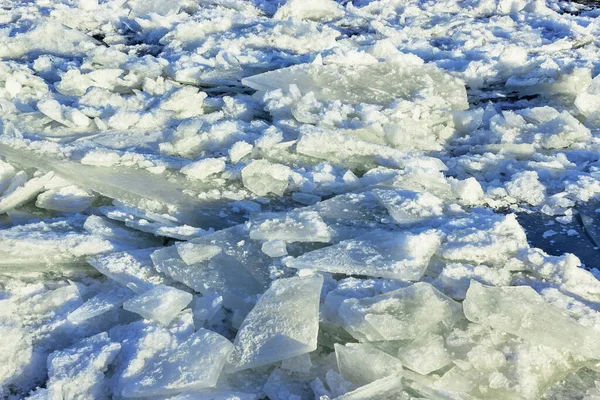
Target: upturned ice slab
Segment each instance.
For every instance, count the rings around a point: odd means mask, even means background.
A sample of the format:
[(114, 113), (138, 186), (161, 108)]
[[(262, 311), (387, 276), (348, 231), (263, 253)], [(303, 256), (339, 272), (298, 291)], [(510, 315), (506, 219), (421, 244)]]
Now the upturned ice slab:
[(304, 354), (315, 350), (317, 346), (317, 336), (319, 324), (319, 300), (323, 280), (322, 276), (317, 275), (306, 277), (296, 277), (276, 280), (262, 296), (243, 322), (239, 330), (234, 343), (235, 347), (229, 360), (228, 371), (235, 371), (262, 366)]

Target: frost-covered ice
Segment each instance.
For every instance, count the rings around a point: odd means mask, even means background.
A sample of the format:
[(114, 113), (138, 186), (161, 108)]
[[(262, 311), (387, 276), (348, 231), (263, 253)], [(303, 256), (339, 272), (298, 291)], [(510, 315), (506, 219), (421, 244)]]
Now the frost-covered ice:
[(600, 92), (599, 57), (600, 11), (590, 6), (555, 0), (378, 1), (374, 0), (176, 0), (4, 1), (0, 15), (0, 331), (0, 398), (21, 399), (311, 400), (437, 399), (594, 399), (600, 397), (600, 293), (598, 251), (600, 237)]

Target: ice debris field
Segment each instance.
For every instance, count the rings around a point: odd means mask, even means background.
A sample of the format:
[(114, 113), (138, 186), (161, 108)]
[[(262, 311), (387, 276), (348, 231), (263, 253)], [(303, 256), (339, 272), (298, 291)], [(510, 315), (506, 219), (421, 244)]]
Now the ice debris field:
[(13, 400), (130, 399), (217, 400), (600, 399), (600, 95), (600, 10), (592, 5), (552, 0), (360, 0), (348, 1), (318, 0), (4, 0), (0, 9), (0, 397)]

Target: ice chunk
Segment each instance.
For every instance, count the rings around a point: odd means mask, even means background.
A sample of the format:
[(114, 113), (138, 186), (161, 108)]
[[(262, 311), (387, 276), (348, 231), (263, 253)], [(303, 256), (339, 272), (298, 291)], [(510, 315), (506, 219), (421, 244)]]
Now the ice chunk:
[(282, 196), (288, 186), (288, 180), (292, 170), (288, 167), (280, 164), (273, 164), (266, 160), (255, 160), (242, 169), (242, 179), (245, 187), (258, 196), (264, 196), (270, 193), (280, 196)]
[(29, 53), (33, 55), (45, 53), (74, 57), (81, 56), (87, 51), (97, 46), (95, 39), (83, 32), (75, 29), (71, 29), (51, 19), (46, 19), (44, 23), (33, 24), (28, 32), (20, 32), (15, 28), (14, 30), (15, 34), (0, 42), (0, 57), (18, 58)]
[(36, 207), (63, 212), (80, 212), (91, 206), (92, 202), (96, 199), (95, 195), (74, 185), (70, 185), (59, 188), (48, 190), (38, 195), (36, 202)]
[(490, 326), (501, 331), (513, 334), (531, 342), (555, 348), (588, 358), (600, 359), (600, 341), (594, 332), (576, 322), (548, 303), (530, 287), (525, 286), (513, 287), (495, 287), (485, 286), (475, 281), (472, 281), (463, 304), (465, 314), (468, 319), (473, 322)]
[(254, 394), (238, 392), (230, 390), (217, 390), (211, 390), (197, 391), (189, 393), (184, 393), (168, 398), (168, 400), (256, 400), (257, 396)]
[(53, 176), (53, 172), (49, 172), (44, 175), (30, 180), (21, 187), (17, 188), (10, 193), (3, 195), (0, 199), (0, 214), (1, 214), (20, 206), (32, 199), (43, 190), (44, 186), (48, 183)]
[(338, 165), (361, 170), (367, 170), (376, 166), (382, 166), (399, 168), (413, 165), (429, 165), (434, 168), (442, 170), (446, 168), (440, 160), (430, 157), (407, 157), (405, 152), (380, 144), (371, 143), (340, 131), (311, 127), (304, 125), (301, 130), (301, 135), (296, 145), (297, 153), (318, 159), (322, 159)]
[(540, 183), (537, 172), (533, 171), (523, 171), (514, 175), (511, 180), (505, 185), (509, 195), (517, 199), (532, 205), (538, 205), (544, 201), (546, 196), (546, 189), (544, 185)]
[(508, 286), (511, 281), (511, 274), (509, 270), (505, 269), (490, 268), (484, 265), (475, 266), (464, 264), (453, 263), (445, 266), (440, 274), (432, 283), (439, 289), (451, 297), (457, 300), (463, 300), (470, 284), (471, 280), (473, 280), (493, 286)]
[(338, 369), (345, 380), (353, 383), (358, 386), (363, 386), (382, 378), (395, 374), (399, 374), (402, 370), (402, 363), (396, 358), (384, 352), (369, 344), (363, 343), (349, 343), (344, 346), (335, 343), (335, 352), (337, 361)]
[(181, 282), (201, 293), (212, 292), (220, 293), (223, 297), (225, 307), (232, 309), (247, 309), (246, 299), (264, 291), (268, 284), (268, 266), (272, 260), (262, 252), (259, 243), (248, 239), (247, 232), (242, 225), (230, 228), (221, 230), (198, 239), (194, 239), (191, 243), (204, 245), (219, 246), (223, 251), (214, 257), (192, 265), (187, 264), (180, 258), (175, 246), (168, 247), (157, 250), (152, 255), (153, 262), (157, 270), (177, 281)]
[(264, 392), (269, 400), (307, 399), (312, 398), (313, 394), (308, 386), (292, 373), (288, 371), (279, 368), (275, 368), (268, 377), (268, 379), (263, 388)]
[(390, 214), (395, 221), (401, 224), (408, 224), (417, 223), (430, 218), (438, 217), (443, 215), (443, 200), (429, 193), (422, 193), (403, 190), (382, 190), (378, 189), (373, 191), (374, 194), (378, 199), (387, 209)]
[(261, 250), (270, 257), (275, 258), (284, 256), (288, 254), (286, 244), (283, 240), (271, 240), (262, 244)]
[(449, 107), (454, 110), (463, 110), (468, 108), (465, 86), (460, 80), (452, 77), (436, 67), (415, 62), (413, 56), (404, 56), (395, 61), (364, 65), (349, 64), (345, 65), (335, 64), (303, 64), (268, 72), (243, 79), (241, 83), (256, 90), (265, 91), (288, 87), (293, 84), (304, 94), (312, 92), (317, 100), (340, 100), (344, 102), (357, 104), (364, 103), (386, 105), (398, 99), (413, 100), (420, 96), (421, 90), (427, 90), (429, 96), (439, 97), (450, 103)]
[(209, 260), (222, 253), (222, 250), (220, 246), (199, 243), (187, 242), (178, 242), (176, 245), (177, 252), (180, 258), (188, 265), (197, 264)]
[(451, 363), (451, 358), (445, 347), (444, 338), (439, 334), (428, 333), (423, 336), (416, 339), (405, 346), (401, 346), (398, 352), (398, 357), (406, 367), (423, 375), (426, 375), (432, 372), (440, 369)]
[(282, 361), (281, 368), (292, 372), (309, 373), (313, 365), (311, 361), (310, 354), (306, 353), (301, 355), (287, 359)]
[(241, 141), (234, 143), (229, 152), (229, 156), (233, 164), (237, 163), (243, 158), (252, 152), (253, 146), (246, 142)]
[(419, 234), (414, 234), (397, 232), (375, 231), (369, 234), (354, 239), (343, 241), (338, 244), (309, 252), (286, 262), (287, 267), (299, 269), (311, 269), (325, 272), (373, 276), (415, 281), (421, 278), (432, 256), (440, 246), (442, 236), (440, 232), (435, 230), (429, 230)]
[(351, 298), (344, 300), (339, 310), (344, 328), (357, 339), (370, 341), (415, 339), (430, 331), (444, 327), (448, 328), (461, 320), (461, 312), (459, 304), (441, 293), (430, 284), (423, 282), (419, 282), (412, 285), (373, 297), (361, 299)]
[(85, 399), (107, 399), (109, 395), (108, 381), (104, 379), (104, 374), (121, 349), (120, 343), (113, 343), (105, 332), (85, 339), (67, 349), (56, 351), (48, 357), (48, 379), (47, 388), (50, 399), (74, 399), (78, 398)]
[(494, 266), (502, 266), (510, 257), (515, 255), (519, 250), (529, 248), (525, 232), (518, 222), (514, 213), (501, 217), (497, 216), (489, 217), (479, 221), (471, 227), (456, 230), (447, 235), (446, 239), (440, 248), (437, 254), (448, 260), (459, 262), (471, 263), (476, 265), (482, 263)]
[(331, 239), (331, 232), (319, 214), (313, 211), (301, 211), (299, 212), (293, 212), (282, 215), (270, 214), (263, 214), (253, 218), (249, 234), (251, 239), (268, 241), (271, 240), (279, 240), (290, 243), (293, 242), (321, 242), (328, 243)]
[(289, 0), (282, 6), (281, 6), (273, 16), (274, 19), (285, 20), (291, 17), (302, 19), (306, 19), (318, 21), (335, 19), (341, 17), (344, 13), (342, 7), (332, 0)]
[(225, 170), (225, 164), (224, 160), (220, 159), (212, 158), (206, 158), (187, 165), (181, 169), (181, 172), (190, 178), (194, 179), (203, 180), (207, 179), (210, 176), (221, 172)]
[(23, 383), (27, 386), (28, 382), (19, 382), (28, 371), (28, 369), (34, 357), (31, 334), (28, 333), (26, 328), (16, 325), (11, 324), (7, 321), (0, 324), (0, 335), (3, 339), (0, 345), (0, 385), (8, 387), (9, 386), (20, 388)]
[(471, 177), (464, 180), (452, 180), (450, 181), (452, 192), (457, 199), (462, 203), (468, 205), (475, 205), (480, 204), (484, 196), (484, 193), (481, 185), (475, 178)]
[(402, 375), (391, 375), (373, 382), (340, 396), (337, 397), (333, 400), (407, 400), (413, 398), (403, 392)]
[(87, 261), (102, 274), (126, 287), (139, 294), (147, 291), (162, 283), (165, 283), (165, 278), (154, 269), (150, 255), (156, 249), (150, 248), (130, 251), (118, 252), (91, 257)]
[(575, 105), (578, 110), (582, 114), (586, 117), (589, 117), (597, 113), (600, 108), (600, 76), (597, 75), (591, 82), (585, 90), (578, 94), (575, 100)]
[(453, 355), (455, 366), (446, 372), (441, 378), (429, 383), (425, 382), (429, 387), (454, 394), (461, 398), (485, 398), (504, 399), (509, 398), (540, 399), (549, 387), (563, 379), (566, 374), (581, 367), (583, 358), (571, 356), (561, 350), (533, 343), (529, 343), (512, 335), (477, 324), (469, 324), (465, 330), (456, 329), (446, 337), (446, 346)]
[(319, 323), (318, 313), (320, 293), (323, 282), (323, 276), (314, 276), (289, 278), (276, 280), (262, 296), (243, 322), (239, 329), (234, 343), (235, 347), (229, 361), (229, 369), (233, 371), (258, 367), (304, 354), (315, 350), (317, 345), (317, 335)]
[(210, 320), (221, 310), (223, 302), (223, 297), (217, 294), (213, 293), (208, 293), (201, 297), (196, 297), (196, 300), (193, 306), (194, 323), (197, 329), (203, 326), (205, 322)]
[[(108, 168), (87, 165), (45, 157), (30, 150), (18, 149), (0, 142), (0, 155), (26, 166), (49, 170), (83, 188), (120, 201), (126, 204), (146, 208), (150, 205), (154, 207), (168, 204), (170, 208), (177, 210), (177, 217), (180, 222), (200, 226), (206, 223), (212, 227), (223, 226), (223, 218), (213, 217), (209, 211), (214, 207), (221, 211), (221, 205), (217, 206), (213, 203), (203, 202), (184, 191), (184, 183), (140, 169), (115, 166)], [(206, 211), (201, 214), (192, 211), (202, 207)], [(190, 185), (190, 180), (185, 180), (186, 185)]]
[[(205, 92), (200, 92), (198, 88), (189, 85), (185, 85), (172, 93), (167, 99), (161, 102), (160, 108), (165, 110), (174, 111), (178, 118), (188, 118), (204, 114), (203, 103), (207, 96)], [(161, 4), (160, 2), (154, 1), (155, 4)]]
[(154, 320), (164, 325), (168, 325), (193, 299), (192, 294), (169, 286), (160, 285), (124, 302), (123, 308), (141, 315), (145, 318)]
[(90, 118), (77, 109), (65, 106), (55, 100), (49, 99), (41, 101), (37, 104), (39, 111), (55, 121), (71, 128), (84, 128), (89, 126), (91, 122)]
[(119, 223), (96, 215), (90, 215), (85, 221), (83, 226), (86, 231), (93, 235), (104, 238), (120, 245), (121, 248), (143, 248), (156, 246), (162, 243), (161, 239), (126, 227)]
[(102, 291), (98, 294), (85, 302), (84, 304), (73, 311), (67, 316), (68, 320), (78, 324), (83, 322), (89, 319), (103, 314), (119, 307), (127, 300), (134, 296), (135, 292), (127, 288), (120, 287), (116, 287), (110, 290)]
[(67, 220), (60, 219), (15, 226), (8, 229), (0, 230), (0, 269), (6, 271), (27, 272), (31, 270), (44, 270), (53, 265), (61, 265), (62, 271), (68, 271), (70, 267), (85, 267), (84, 257), (116, 250), (115, 245), (103, 238), (90, 235), (82, 229), (83, 222), (81, 217), (74, 217)]
[(0, 160), (0, 195), (4, 193), (10, 187), (17, 172), (15, 167), (10, 164)]
[(124, 397), (143, 397), (172, 395), (183, 392), (189, 392), (210, 387), (214, 387), (233, 346), (226, 338), (214, 332), (204, 329), (200, 329), (186, 340), (180, 344), (159, 353), (153, 362), (147, 363), (143, 368), (138, 379), (126, 384), (122, 393)]

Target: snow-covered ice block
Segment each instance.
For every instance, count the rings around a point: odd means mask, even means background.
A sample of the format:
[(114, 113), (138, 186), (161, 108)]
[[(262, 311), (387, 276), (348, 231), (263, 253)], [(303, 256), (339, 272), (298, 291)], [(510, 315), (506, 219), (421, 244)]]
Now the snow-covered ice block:
[(328, 243), (331, 239), (331, 231), (318, 213), (314, 211), (300, 211), (287, 213), (283, 215), (271, 214), (263, 214), (252, 218), (252, 223), (249, 233), (251, 239), (264, 241), (279, 240), (290, 243), (295, 242), (321, 242)]
[(199, 243), (187, 242), (179, 242), (175, 244), (179, 257), (188, 265), (197, 264), (209, 260), (218, 255), (221, 254), (222, 250), (220, 246)]
[(206, 158), (187, 165), (181, 169), (181, 172), (187, 176), (192, 179), (205, 180), (211, 176), (215, 174), (219, 173), (225, 170), (225, 164), (224, 160), (220, 159), (212, 158)]
[(155, 358), (153, 362), (146, 363), (137, 380), (127, 383), (123, 389), (123, 397), (142, 397), (174, 395), (183, 392), (190, 392), (215, 386), (222, 370), (233, 347), (230, 341), (217, 333), (204, 329), (200, 329), (183, 342), (173, 348), (161, 351)]
[(16, 226), (0, 231), (0, 267), (4, 270), (27, 272), (31, 270), (43, 270), (53, 265), (60, 265), (65, 272), (69, 267), (84, 266), (85, 257), (116, 250), (116, 245), (107, 240), (98, 236), (91, 235), (83, 230), (83, 221), (80, 216), (67, 219), (59, 219)]
[(358, 386), (362, 386), (393, 374), (399, 374), (402, 370), (402, 365), (401, 361), (369, 344), (365, 343), (349, 343), (345, 345), (335, 344), (335, 353), (339, 372), (344, 379)]
[(10, 37), (2, 38), (0, 49), (0, 57), (17, 58), (30, 53), (37, 54), (42, 53), (50, 53), (73, 57), (81, 56), (87, 51), (97, 46), (97, 42), (90, 36), (83, 32), (76, 29), (72, 29), (48, 18), (45, 22), (41, 22), (30, 25), (30, 29), (25, 32), (19, 32), (15, 28), (15, 35)]
[(262, 366), (304, 354), (315, 350), (317, 346), (317, 335), (319, 323), (319, 318), (318, 314), (320, 293), (323, 282), (323, 277), (319, 275), (304, 277), (295, 277), (276, 280), (262, 296), (243, 322), (234, 341), (234, 349), (229, 360), (228, 370), (234, 371)]
[(443, 200), (429, 193), (422, 193), (403, 190), (386, 190), (376, 189), (373, 193), (387, 210), (395, 221), (401, 224), (410, 224), (417, 223), (432, 218), (443, 216)]
[(475, 265), (482, 264), (493, 266), (501, 266), (521, 249), (529, 248), (525, 232), (513, 213), (505, 216), (490, 216), (477, 221), (469, 227), (455, 230), (449, 233), (436, 254), (449, 261), (470, 263)]
[(327, 161), (339, 165), (355, 169), (366, 170), (376, 166), (382, 166), (399, 168), (408, 166), (412, 164), (421, 166), (430, 165), (434, 168), (446, 169), (441, 160), (431, 157), (407, 157), (405, 152), (385, 145), (368, 142), (355, 136), (344, 133), (338, 130), (328, 130), (304, 125), (301, 130), (301, 135), (296, 145), (296, 150), (299, 154)]
[(281, 197), (288, 187), (288, 181), (291, 173), (291, 169), (285, 165), (272, 163), (266, 160), (255, 160), (242, 169), (242, 179), (245, 187), (258, 196), (264, 196), (271, 193)]
[(506, 189), (509, 195), (521, 201), (523, 201), (534, 206), (538, 205), (544, 201), (546, 197), (546, 188), (539, 180), (538, 172), (532, 171), (521, 171), (514, 175), (510, 181), (505, 184)]
[(458, 110), (468, 109), (468, 104), (464, 83), (432, 65), (426, 65), (415, 56), (406, 56), (398, 61), (363, 65), (317, 64), (303, 64), (268, 72), (243, 79), (242, 83), (256, 90), (265, 91), (288, 87), (293, 84), (303, 93), (312, 92), (317, 100), (340, 100), (344, 102), (357, 104), (364, 103), (386, 105), (398, 99), (415, 100), (422, 90), (428, 90), (431, 96), (443, 98), (451, 109)]
[(206, 203), (184, 190), (190, 181), (186, 179), (179, 181), (138, 168), (130, 168), (121, 166), (103, 167), (94, 166), (42, 156), (32, 150), (12, 147), (4, 143), (0, 143), (0, 155), (26, 166), (52, 171), (57, 175), (83, 188), (120, 201), (126, 204), (143, 208), (164, 208), (168, 205), (171, 212), (176, 211), (177, 217), (181, 223), (188, 223), (194, 226), (200, 226), (205, 223), (213, 227), (223, 226), (223, 219), (191, 211), (203, 207), (207, 212), (213, 207), (218, 207), (211, 203)]
[(32, 199), (42, 191), (44, 187), (50, 180), (54, 176), (53, 172), (49, 172), (42, 176), (30, 179), (22, 186), (9, 193), (5, 193), (0, 199), (0, 214), (5, 213), (10, 210), (20, 206)]
[(67, 316), (68, 320), (77, 323), (81, 323), (89, 319), (103, 314), (119, 307), (127, 300), (133, 297), (136, 293), (131, 290), (123, 287), (116, 287), (110, 290), (102, 291), (98, 294), (85, 302), (82, 306), (73, 311)]
[(70, 185), (64, 187), (48, 190), (38, 195), (36, 202), (36, 207), (63, 212), (80, 212), (91, 206), (96, 197), (95, 195), (74, 185)]
[(11, 386), (19, 389), (24, 385), (28, 384), (29, 379), (25, 379), (25, 382), (21, 382), (27, 374), (32, 362), (35, 357), (32, 344), (32, 337), (25, 327), (5, 322), (0, 325), (0, 335), (3, 339), (0, 345), (0, 385), (5, 386)]
[[(533, 288), (525, 286), (511, 287), (492, 287), (483, 285), (476, 281), (472, 281), (463, 304), (465, 316), (471, 321), (513, 334), (530, 342), (555, 348), (588, 358), (595, 359), (600, 358), (600, 341), (596, 332), (578, 323), (563, 313), (556, 307), (547, 303)], [(553, 329), (540, 329), (540, 327), (553, 327)]]
[(445, 346), (444, 338), (440, 335), (432, 333), (429, 333), (417, 338), (405, 346), (401, 346), (398, 352), (398, 357), (402, 362), (404, 366), (423, 375), (426, 375), (432, 372), (440, 369), (451, 363), (451, 358)]
[(376, 231), (354, 239), (343, 241), (334, 245), (306, 253), (294, 259), (290, 259), (285, 263), (289, 267), (299, 269), (311, 269), (319, 271), (352, 275), (363, 275), (415, 281), (420, 279), (428, 265), (432, 256), (438, 249), (441, 243), (442, 235), (439, 231), (429, 230), (419, 234), (414, 234), (398, 232)]
[(330, 0), (310, 0), (306, 1), (300, 0), (288, 0), (285, 4), (278, 9), (273, 16), (274, 19), (285, 20), (291, 17), (302, 19), (306, 19), (318, 21), (335, 19), (340, 17), (345, 13), (342, 7), (334, 1)]
[(491, 268), (484, 265), (473, 266), (468, 264), (452, 263), (444, 266), (441, 272), (432, 283), (436, 287), (451, 297), (457, 300), (464, 300), (471, 281), (474, 280), (492, 286), (509, 286), (511, 281), (512, 276), (510, 271), (506, 269)]
[(104, 374), (121, 349), (121, 345), (111, 341), (105, 332), (88, 338), (77, 343), (72, 347), (52, 353), (48, 358), (48, 381), (47, 386), (49, 399), (107, 399), (110, 395), (110, 388)]
[(420, 282), (402, 288), (376, 296), (362, 299), (350, 298), (343, 301), (339, 310), (339, 314), (343, 322), (343, 327), (357, 339), (370, 341), (414, 339), (421, 336), (427, 332), (439, 329), (448, 329), (459, 321), (463, 319), (460, 304), (444, 295), (428, 283)]
[(79, 129), (88, 127), (91, 122), (90, 118), (77, 109), (60, 104), (57, 100), (49, 99), (38, 102), (37, 106), (40, 112), (41, 112), (53, 120), (71, 128)]
[(104, 254), (88, 258), (87, 262), (95, 268), (102, 274), (139, 294), (147, 291), (162, 283), (167, 283), (164, 276), (161, 275), (154, 269), (150, 255), (157, 249), (151, 248)]
[(287, 255), (287, 247), (285, 242), (281, 240), (270, 240), (262, 244), (261, 248), (262, 252), (270, 257), (274, 258), (281, 257)]
[(118, 245), (122, 248), (145, 248), (157, 246), (162, 243), (162, 239), (151, 235), (131, 229), (117, 222), (95, 215), (90, 215), (85, 221), (83, 226), (86, 231), (95, 236), (104, 238)]
[(168, 325), (193, 299), (193, 295), (189, 293), (169, 286), (160, 285), (124, 302), (123, 307), (125, 309), (139, 314), (145, 318), (154, 320), (164, 325)]

